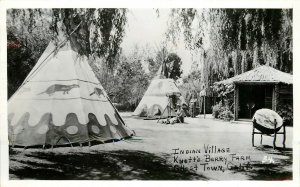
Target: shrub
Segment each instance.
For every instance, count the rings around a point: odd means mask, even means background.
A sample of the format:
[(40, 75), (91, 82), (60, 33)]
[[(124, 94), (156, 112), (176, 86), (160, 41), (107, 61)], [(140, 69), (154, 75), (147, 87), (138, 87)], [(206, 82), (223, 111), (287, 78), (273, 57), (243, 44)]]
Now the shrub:
[(213, 92), (218, 95), (216, 96), (226, 103), (225, 105), (229, 107), (230, 110), (233, 110), (234, 96), (234, 88), (233, 84), (225, 84), (227, 85), (221, 84), (215, 84), (212, 86)]
[(213, 106), (213, 107), (212, 111), (213, 110), (212, 114), (214, 118), (219, 119), (225, 120), (228, 121), (233, 120), (234, 116), (232, 112), (230, 110), (228, 106), (222, 104), (222, 102), (219, 102), (217, 105)]
[(224, 110), (224, 107), (222, 107), (222, 103), (220, 101), (219, 103), (214, 106), (213, 105), (212, 112), (212, 116), (215, 118), (219, 118), (220, 112), (221, 114)]
[(230, 110), (226, 108), (226, 110), (224, 110), (224, 111), (220, 113), (219, 118), (223, 120), (230, 121), (234, 119), (234, 115), (233, 114)]
[(285, 124), (291, 126), (293, 125), (293, 107), (289, 104), (286, 104), (279, 106), (279, 110), (277, 111), (279, 115), (283, 118), (284, 118)]

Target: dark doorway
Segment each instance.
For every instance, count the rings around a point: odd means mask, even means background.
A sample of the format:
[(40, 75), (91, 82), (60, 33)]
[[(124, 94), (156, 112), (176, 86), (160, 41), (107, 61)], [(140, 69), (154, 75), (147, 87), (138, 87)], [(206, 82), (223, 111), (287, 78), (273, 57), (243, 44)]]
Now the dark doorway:
[(239, 109), (238, 118), (243, 118), (248, 119), (252, 118), (252, 117), (256, 110), (263, 108), (267, 108), (272, 109), (272, 100), (273, 86), (271, 85), (239, 85)]

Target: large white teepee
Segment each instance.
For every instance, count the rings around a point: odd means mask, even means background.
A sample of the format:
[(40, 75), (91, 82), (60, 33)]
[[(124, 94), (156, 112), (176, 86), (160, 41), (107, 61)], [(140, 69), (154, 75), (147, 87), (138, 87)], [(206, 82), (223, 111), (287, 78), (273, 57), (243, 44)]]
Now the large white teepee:
[(20, 146), (52, 145), (50, 146), (78, 143), (84, 143), (96, 140), (102, 142), (121, 139), (132, 136), (132, 131), (128, 129), (121, 117), (110, 101), (107, 95), (88, 63), (87, 57), (81, 56), (71, 49), (69, 42), (65, 42), (62, 46), (57, 49), (54, 53), (55, 45), (51, 42), (33, 69), (27, 77), (23, 85), (12, 97), (8, 102), (8, 114), (9, 136), (10, 144)]
[(159, 77), (155, 77), (151, 82), (150, 85), (144, 95), (142, 99), (137, 107), (134, 112), (133, 115), (142, 117), (155, 118), (164, 118), (170, 116), (175, 116), (175, 112), (174, 109), (176, 104), (181, 104), (185, 103), (184, 99), (182, 96), (180, 91), (176, 85), (174, 80), (172, 79), (164, 79)]

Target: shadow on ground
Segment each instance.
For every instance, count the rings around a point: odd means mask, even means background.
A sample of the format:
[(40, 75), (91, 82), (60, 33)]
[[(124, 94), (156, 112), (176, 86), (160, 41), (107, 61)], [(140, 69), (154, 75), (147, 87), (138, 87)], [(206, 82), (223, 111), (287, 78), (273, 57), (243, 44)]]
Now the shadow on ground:
[(205, 180), (205, 177), (186, 171), (177, 171), (172, 168), (172, 165), (167, 164), (166, 160), (153, 154), (147, 152), (139, 151), (117, 150), (119, 151), (102, 151), (80, 152), (60, 153), (48, 151), (46, 152), (42, 150), (40, 151), (25, 153), (19, 150), (10, 150), (10, 179), (27, 179), (50, 180), (84, 180), (88, 179), (99, 180), (130, 180), (134, 179), (141, 180)]
[(255, 161), (251, 163), (251, 167), (252, 167), (250, 170), (246, 171), (235, 170), (235, 172), (242, 172), (251, 178), (249, 179), (252, 180), (292, 180), (293, 176), (292, 170), (289, 171), (289, 170), (284, 167), (291, 166), (292, 166), (293, 160), (293, 152), (292, 148), (286, 148), (284, 149), (279, 147), (274, 150), (272, 146), (263, 145), (261, 146), (256, 147), (257, 150), (262, 151), (266, 153), (266, 155), (269, 155), (268, 158), (272, 157), (272, 155), (279, 155), (284, 157), (286, 157), (281, 159), (277, 159), (272, 163), (267, 161), (267, 163), (263, 163), (262, 161)]

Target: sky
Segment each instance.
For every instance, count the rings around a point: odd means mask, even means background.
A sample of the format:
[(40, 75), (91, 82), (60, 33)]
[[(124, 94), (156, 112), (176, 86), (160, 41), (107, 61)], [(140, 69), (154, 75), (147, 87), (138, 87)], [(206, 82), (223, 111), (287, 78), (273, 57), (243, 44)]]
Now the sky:
[[(123, 52), (127, 55), (131, 53), (135, 45), (138, 45), (139, 47), (143, 47), (147, 45), (156, 49), (159, 44), (164, 41), (165, 33), (168, 27), (167, 25), (169, 16), (170, 9), (159, 9), (159, 17), (158, 17), (155, 9), (149, 9), (129, 9), (128, 18), (128, 22), (126, 30), (126, 35), (124, 39), (122, 44)], [(175, 48), (169, 52), (174, 52), (181, 58), (183, 63), (182, 65), (183, 75), (187, 75), (189, 73), (192, 62), (191, 56), (188, 50), (185, 49), (183, 40), (179, 42)]]

